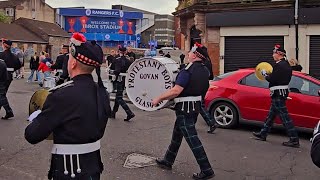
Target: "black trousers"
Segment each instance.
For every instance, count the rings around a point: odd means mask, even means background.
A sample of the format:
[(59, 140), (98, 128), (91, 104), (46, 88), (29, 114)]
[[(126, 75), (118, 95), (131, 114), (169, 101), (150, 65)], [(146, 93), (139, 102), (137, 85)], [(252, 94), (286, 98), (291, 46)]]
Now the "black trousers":
[(6, 94), (10, 86), (13, 79), (13, 73), (9, 72), (8, 73), (8, 79), (6, 83), (5, 84), (5, 88)]
[(206, 110), (205, 105), (203, 99), (201, 103), (200, 113), (203, 118), (208, 126), (210, 127), (215, 125), (215, 121), (213, 119), (212, 115)]
[(187, 113), (180, 111), (176, 111), (176, 120), (173, 131), (171, 143), (170, 144), (165, 155), (164, 160), (168, 162), (171, 166), (174, 162), (182, 142), (183, 137), (184, 137), (189, 146), (193, 153), (200, 167), (201, 171), (207, 174), (211, 174), (213, 171), (211, 166), (208, 160), (206, 153), (202, 144), (199, 138), (198, 137), (197, 132), (195, 128), (195, 124), (197, 120), (198, 114), (199, 113)]
[(53, 175), (53, 180), (100, 180), (100, 173), (95, 173), (97, 174), (87, 175), (79, 177), (76, 176), (75, 178), (71, 178), (71, 176), (70, 175), (54, 176)]
[(3, 106), (4, 110), (5, 108), (6, 114), (11, 113), (13, 113), (12, 108), (10, 107), (8, 99), (6, 95), (7, 95), (7, 92), (10, 85), (12, 81), (11, 79), (10, 81), (8, 81), (4, 83), (0, 83), (0, 110)]
[(116, 113), (118, 111), (119, 107), (119, 105), (124, 109), (127, 115), (127, 116), (132, 115), (133, 115), (133, 113), (130, 109), (129, 107), (123, 99), (123, 92), (124, 86), (123, 82), (115, 82), (115, 85), (116, 91), (117, 89), (115, 101), (113, 109), (113, 113)]
[(264, 136), (267, 136), (271, 129), (273, 125), (275, 119), (277, 115), (279, 115), (283, 125), (286, 128), (289, 138), (293, 140), (297, 140), (298, 138), (298, 134), (292, 121), (290, 117), (289, 116), (288, 111), (286, 105), (286, 98), (282, 97), (272, 97), (271, 104), (271, 106), (267, 117), (263, 127), (261, 130), (261, 134)]

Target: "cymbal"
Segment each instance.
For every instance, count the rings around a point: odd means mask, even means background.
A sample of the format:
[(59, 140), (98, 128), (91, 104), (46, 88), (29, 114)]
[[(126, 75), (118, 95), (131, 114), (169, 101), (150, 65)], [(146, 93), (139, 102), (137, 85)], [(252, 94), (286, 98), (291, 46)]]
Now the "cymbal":
[(262, 70), (264, 70), (268, 73), (266, 74), (271, 74), (273, 70), (273, 68), (269, 63), (265, 62), (263, 62), (259, 63), (256, 67), (255, 72), (256, 77), (260, 80), (265, 80), (265, 77), (261, 74)]
[(29, 115), (30, 115), (34, 112), (38, 110), (41, 110), (43, 108), (44, 102), (45, 102), (47, 97), (49, 93), (49, 91), (44, 89), (43, 89), (36, 91), (32, 96), (29, 103)]

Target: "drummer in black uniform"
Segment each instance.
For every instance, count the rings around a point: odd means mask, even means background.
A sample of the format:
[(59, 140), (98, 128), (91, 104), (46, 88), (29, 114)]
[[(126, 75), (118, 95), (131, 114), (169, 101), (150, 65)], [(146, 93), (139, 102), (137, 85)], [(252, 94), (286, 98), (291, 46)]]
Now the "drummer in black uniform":
[(206, 50), (202, 45), (198, 44), (192, 48), (188, 55), (189, 57), (189, 63), (186, 68), (180, 71), (175, 82), (175, 86), (171, 89), (153, 100), (153, 105), (157, 105), (164, 100), (174, 99), (175, 104), (176, 121), (174, 127), (171, 143), (163, 159), (157, 159), (156, 161), (159, 166), (166, 169), (172, 169), (172, 166), (175, 160), (183, 138), (184, 137), (192, 151), (200, 167), (201, 172), (193, 174), (193, 179), (209, 179), (214, 176), (214, 172), (210, 164), (203, 146), (198, 137), (195, 125), (201, 107), (202, 95), (205, 94), (209, 87), (209, 74), (203, 62), (206, 58)]
[[(17, 56), (12, 53), (11, 50), (12, 43), (10, 40), (2, 39), (2, 46), (4, 50), (1, 54), (0, 52), (0, 59), (4, 60), (5, 63), (7, 67), (8, 74), (7, 81), (5, 84), (5, 92), (4, 96), (6, 96), (8, 90), (13, 79), (13, 72), (21, 68), (21, 64)], [(11, 106), (4, 106), (7, 107), (6, 111), (6, 115), (1, 119), (8, 119), (14, 117), (14, 115), (11, 108), (8, 108)], [(1, 93), (3, 93), (2, 91)]]
[(7, 117), (11, 115), (12, 115), (13, 118), (13, 113), (8, 101), (7, 97), (6, 96), (6, 85), (8, 80), (8, 76), (7, 67), (4, 61), (5, 60), (0, 59), (0, 108), (3, 107), (4, 107), (5, 111), (6, 111), (6, 115)]
[[(69, 56), (68, 69), (72, 81), (66, 83), (56, 87), (54, 91), (49, 94), (42, 110), (36, 111), (29, 117), (36, 116), (25, 130), (25, 137), (28, 142), (32, 144), (36, 144), (46, 139), (53, 132), (53, 145), (50, 171), (49, 172), (49, 179), (68, 180), (74, 178), (82, 180), (98, 180), (103, 169), (100, 153), (100, 139), (103, 137), (110, 112), (109, 96), (104, 88), (100, 75), (100, 65), (102, 64), (103, 54), (101, 47), (94, 42), (88, 42), (82, 34), (75, 33), (71, 39), (70, 47), (71, 51)], [(98, 84), (94, 82), (93, 76), (91, 74), (95, 68), (98, 76)]]
[(116, 58), (115, 63), (115, 68), (114, 73), (116, 76), (115, 85), (116, 93), (116, 97), (114, 105), (110, 118), (115, 118), (117, 110), (119, 109), (119, 105), (124, 109), (127, 115), (127, 118), (124, 119), (124, 121), (130, 121), (135, 115), (130, 109), (129, 107), (123, 99), (123, 91), (125, 87), (125, 76), (123, 76), (119, 73), (126, 73), (128, 69), (132, 62), (131, 63), (129, 59), (126, 55), (125, 57), (126, 49), (127, 48), (120, 46), (119, 49), (119, 57)]
[[(63, 60), (62, 65), (62, 73), (60, 73), (59, 77), (56, 84), (59, 85), (65, 82), (70, 80), (69, 74), (68, 71), (68, 67), (69, 53), (69, 49), (64, 49), (64, 54), (60, 56), (62, 56), (61, 60)], [(63, 47), (64, 48), (65, 44)]]
[(266, 141), (267, 136), (273, 126), (274, 120), (278, 114), (287, 132), (289, 137), (289, 141), (281, 143), (284, 146), (293, 147), (297, 148), (300, 147), (299, 139), (297, 131), (292, 120), (289, 115), (288, 110), (286, 106), (286, 101), (289, 94), (289, 88), (288, 86), (291, 80), (292, 76), (292, 69), (290, 65), (286, 59), (286, 51), (279, 45), (275, 45), (273, 52), (273, 57), (275, 61), (275, 65), (273, 67), (273, 71), (271, 74), (267, 74), (266, 70), (262, 70), (261, 73), (269, 83), (269, 87), (271, 92), (271, 104), (269, 112), (262, 129), (258, 132), (253, 132), (253, 136), (257, 139), (262, 141)]
[(316, 166), (320, 168), (320, 120), (314, 129), (313, 137), (312, 139), (311, 156), (313, 162)]
[(62, 74), (63, 70), (63, 63), (66, 62), (67, 62), (69, 50), (69, 46), (67, 45), (63, 45), (61, 51), (62, 54), (58, 56), (55, 62), (51, 67), (51, 69), (57, 70), (56, 76), (58, 76), (58, 77)]

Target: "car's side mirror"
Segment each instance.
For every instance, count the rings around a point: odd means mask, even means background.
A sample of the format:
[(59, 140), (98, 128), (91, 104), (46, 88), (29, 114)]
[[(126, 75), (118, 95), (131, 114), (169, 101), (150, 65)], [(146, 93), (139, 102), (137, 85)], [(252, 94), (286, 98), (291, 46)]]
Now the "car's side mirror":
[(318, 90), (318, 94), (320, 97), (320, 90)]

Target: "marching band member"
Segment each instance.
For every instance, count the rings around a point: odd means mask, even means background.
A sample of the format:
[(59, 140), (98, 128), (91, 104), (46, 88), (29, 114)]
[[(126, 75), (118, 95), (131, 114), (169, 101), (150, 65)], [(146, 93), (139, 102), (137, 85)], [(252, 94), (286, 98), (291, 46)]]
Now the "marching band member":
[(313, 163), (320, 168), (320, 120), (314, 129), (313, 137), (312, 139), (311, 156)]
[(298, 148), (300, 146), (298, 134), (292, 121), (289, 116), (288, 111), (286, 106), (286, 102), (289, 92), (289, 88), (288, 86), (290, 82), (292, 75), (292, 71), (291, 67), (286, 59), (285, 61), (286, 52), (280, 45), (276, 45), (273, 51), (273, 57), (276, 63), (273, 67), (273, 71), (271, 74), (267, 74), (266, 70), (262, 70), (261, 73), (269, 83), (269, 87), (271, 91), (271, 106), (267, 117), (263, 127), (260, 132), (253, 132), (253, 135), (259, 140), (265, 141), (268, 134), (273, 125), (276, 115), (279, 115), (282, 122), (287, 131), (289, 138), (289, 142), (283, 142), (284, 147), (285, 146)]
[[(205, 107), (205, 103), (204, 101), (206, 93), (202, 95), (202, 100), (201, 105), (200, 114), (205, 121), (209, 128), (207, 132), (213, 134), (216, 128), (217, 128), (217, 124), (215, 120), (214, 120), (212, 116), (207, 110)], [(202, 47), (206, 50), (203, 52), (206, 52), (205, 59), (203, 61), (208, 70), (209, 74), (209, 80), (212, 80), (214, 76), (212, 70), (212, 65), (211, 60), (210, 58), (206, 47)]]
[(0, 59), (0, 109), (3, 106), (6, 112), (6, 116), (10, 115), (10, 113), (13, 117), (13, 113), (8, 101), (7, 97), (6, 96), (6, 86), (8, 79), (8, 74), (7, 67), (4, 61), (5, 60)]
[[(100, 65), (102, 64), (103, 54), (101, 47), (94, 41), (88, 42), (82, 34), (75, 33), (71, 38), (69, 59), (68, 64), (68, 72), (73, 80), (56, 87), (48, 96), (45, 102), (42, 110), (35, 111), (30, 117), (35, 117), (25, 130), (25, 137), (28, 142), (32, 144), (36, 144), (46, 139), (53, 132), (53, 143), (51, 165), (48, 177), (51, 179), (65, 180), (75, 178), (81, 180), (88, 180), (86, 179), (96, 180), (100, 179), (100, 175), (103, 170), (100, 153), (100, 140), (104, 134), (110, 110), (109, 97), (102, 82), (100, 74)], [(98, 76), (98, 84), (95, 83), (91, 74), (95, 68)]]
[(110, 118), (115, 118), (117, 112), (119, 108), (119, 104), (124, 109), (127, 115), (127, 118), (124, 119), (124, 121), (130, 121), (135, 115), (130, 109), (129, 107), (123, 99), (123, 92), (125, 85), (125, 76), (121, 76), (120, 73), (126, 73), (131, 63), (125, 54), (126, 52), (126, 48), (120, 46), (119, 49), (119, 57), (116, 58), (115, 63), (115, 68), (114, 73), (116, 76), (115, 85), (116, 92), (116, 96), (113, 109), (111, 114)]
[[(4, 60), (5, 63), (7, 67), (8, 74), (7, 81), (5, 84), (5, 91), (4, 95), (5, 97), (7, 93), (11, 83), (13, 79), (13, 72), (21, 68), (21, 64), (17, 56), (12, 53), (11, 51), (12, 41), (8, 40), (2, 39), (2, 46), (4, 51), (1, 53), (0, 54), (0, 59)], [(6, 107), (6, 115), (1, 119), (8, 119), (14, 117), (14, 116), (13, 112), (8, 103), (8, 105), (4, 106), (5, 109)]]
[(56, 76), (58, 76), (59, 78), (57, 85), (59, 85), (63, 83), (63, 81), (60, 77), (60, 75), (62, 75), (63, 71), (63, 66), (64, 62), (67, 62), (69, 50), (69, 46), (67, 45), (62, 45), (61, 52), (62, 54), (58, 56), (55, 62), (51, 67), (52, 68), (50, 69), (57, 70), (55, 77)]
[(154, 106), (158, 105), (161, 101), (165, 100), (174, 99), (175, 104), (176, 121), (174, 127), (171, 143), (163, 159), (157, 159), (156, 162), (162, 168), (171, 170), (175, 160), (183, 138), (184, 137), (192, 151), (200, 167), (201, 171), (202, 172), (193, 174), (193, 179), (209, 179), (214, 176), (214, 172), (208, 160), (206, 153), (202, 144), (198, 137), (195, 125), (201, 106), (202, 95), (205, 94), (209, 86), (208, 79), (209, 81), (209, 74), (203, 62), (207, 53), (204, 47), (202, 46), (194, 46), (188, 55), (189, 57), (189, 63), (187, 67), (180, 71), (175, 82), (175, 86), (171, 89), (156, 98), (152, 102)]

